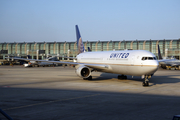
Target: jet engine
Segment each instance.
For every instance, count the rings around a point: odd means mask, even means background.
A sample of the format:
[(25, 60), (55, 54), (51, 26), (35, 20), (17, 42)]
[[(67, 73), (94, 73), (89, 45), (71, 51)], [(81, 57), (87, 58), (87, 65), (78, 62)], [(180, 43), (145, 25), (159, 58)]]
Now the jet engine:
[(81, 66), (76, 69), (76, 74), (81, 77), (85, 79), (86, 78), (90, 77), (91, 75), (91, 69), (89, 67), (83, 66)]
[(161, 64), (161, 67), (164, 69), (166, 69), (166, 65), (165, 64)]

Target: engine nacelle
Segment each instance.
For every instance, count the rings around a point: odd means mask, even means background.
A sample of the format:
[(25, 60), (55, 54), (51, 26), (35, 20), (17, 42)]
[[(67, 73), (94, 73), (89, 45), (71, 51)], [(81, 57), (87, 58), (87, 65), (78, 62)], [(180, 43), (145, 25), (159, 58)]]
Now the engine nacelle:
[(164, 69), (166, 69), (166, 65), (165, 64), (161, 64), (161, 67)]
[(76, 74), (81, 77), (84, 78), (88, 78), (91, 74), (91, 69), (85, 66), (81, 66), (76, 69)]

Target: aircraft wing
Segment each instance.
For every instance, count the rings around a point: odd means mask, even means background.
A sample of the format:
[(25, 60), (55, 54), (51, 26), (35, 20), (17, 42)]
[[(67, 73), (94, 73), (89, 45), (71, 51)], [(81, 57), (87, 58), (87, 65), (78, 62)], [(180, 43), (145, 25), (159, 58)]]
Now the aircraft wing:
[(85, 64), (83, 65), (97, 70), (104, 70), (109, 68), (109, 66), (108, 65), (98, 64)]
[(175, 60), (177, 61), (168, 61), (164, 63), (170, 66), (180, 66), (180, 59), (179, 61)]
[(56, 57), (65, 58), (74, 59), (78, 59), (75, 57), (71, 57), (59, 56), (56, 55)]
[(28, 61), (34, 61), (36, 59), (28, 59), (22, 58), (18, 58), (14, 57), (16, 58), (12, 57), (6, 57), (4, 58), (9, 59), (19, 60)]
[[(71, 62), (57, 61), (45, 61), (39, 60), (38, 61), (42, 62), (46, 62), (60, 64), (64, 64), (77, 65), (87, 66), (87, 67), (101, 71), (102, 70), (109, 69), (109, 66), (108, 65), (100, 64), (93, 64), (85, 63)], [(36, 61), (37, 61), (37, 60), (36, 60)]]
[(4, 58), (9, 59), (20, 60), (29, 61), (42, 62), (52, 63), (63, 64), (68, 64), (77, 65), (77, 63), (75, 62), (70, 62), (58, 61), (54, 61), (42, 60), (30, 59), (20, 58), (6, 57)]
[(92, 68), (98, 70), (102, 70), (109, 69), (109, 66), (104, 64), (94, 64), (84, 63), (72, 62), (58, 61), (53, 61), (41, 60), (31, 59), (19, 58), (5, 57), (6, 58), (18, 60), (30, 61), (41, 62), (53, 63), (60, 64), (64, 64), (77, 65), (81, 65), (86, 66), (90, 68)]
[(162, 63), (167, 65), (170, 66), (180, 66), (180, 60), (172, 59), (161, 59), (163, 60), (158, 60), (158, 61), (161, 65)]

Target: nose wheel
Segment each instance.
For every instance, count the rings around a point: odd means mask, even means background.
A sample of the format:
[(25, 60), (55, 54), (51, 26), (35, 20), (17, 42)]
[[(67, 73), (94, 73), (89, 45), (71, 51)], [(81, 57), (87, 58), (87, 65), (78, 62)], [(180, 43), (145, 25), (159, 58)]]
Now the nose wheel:
[(144, 87), (149, 86), (149, 82), (147, 81), (148, 82), (143, 82), (143, 85)]
[(145, 87), (149, 86), (149, 83), (148, 76), (145, 76), (145, 79), (143, 83), (141, 84)]

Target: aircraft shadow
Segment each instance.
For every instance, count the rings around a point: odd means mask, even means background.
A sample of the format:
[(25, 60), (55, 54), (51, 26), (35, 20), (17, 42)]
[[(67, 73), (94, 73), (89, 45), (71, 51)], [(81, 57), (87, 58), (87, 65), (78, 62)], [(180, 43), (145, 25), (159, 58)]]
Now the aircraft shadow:
[[(160, 95), (145, 94), (137, 93), (111, 92), (103, 92), (91, 90), (84, 90), (50, 89), (26, 88), (0, 88), (1, 94), (1, 100), (0, 105), (2, 110), (4, 111), (15, 120), (33, 120), (37, 119), (44, 120), (75, 120), (84, 119), (88, 120), (97, 119), (109, 120), (110, 119), (117, 120), (122, 119), (122, 120), (126, 119), (131, 120), (137, 119), (156, 120), (162, 119), (165, 120), (172, 119), (173, 115), (178, 114), (179, 110), (179, 105), (180, 97), (176, 96)], [(1, 119), (5, 118), (0, 114)], [(143, 113), (149, 113), (147, 114)]]
[[(149, 83), (154, 83), (150, 86), (160, 84), (172, 83), (176, 83), (180, 82), (180, 75), (162, 75), (164, 76), (153, 75), (155, 76), (151, 76), (153, 77), (149, 79)], [(127, 81), (125, 80), (120, 80), (117, 78), (118, 74), (105, 73), (101, 73), (103, 74), (100, 74), (100, 76), (94, 78), (90, 81), (98, 81), (109, 80), (113, 80), (115, 79), (121, 81)], [(132, 76), (134, 77), (130, 76), (127, 76), (127, 80), (138, 81), (143, 81), (141, 82), (145, 81), (143, 79), (142, 80), (140, 76)]]

